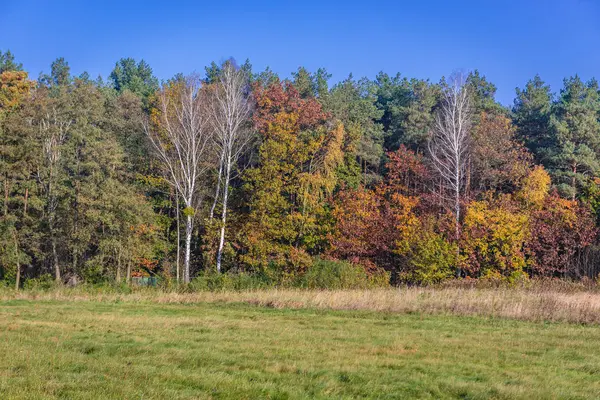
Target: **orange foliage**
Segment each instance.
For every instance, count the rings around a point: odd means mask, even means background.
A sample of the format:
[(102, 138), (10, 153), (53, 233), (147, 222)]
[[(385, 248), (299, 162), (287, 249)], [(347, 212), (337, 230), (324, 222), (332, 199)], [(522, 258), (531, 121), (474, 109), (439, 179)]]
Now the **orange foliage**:
[(35, 82), (28, 80), (28, 75), (26, 72), (16, 71), (7, 71), (0, 74), (0, 110), (4, 109), (6, 110), (11, 109), (19, 105), (22, 101), (29, 93), (34, 86)]

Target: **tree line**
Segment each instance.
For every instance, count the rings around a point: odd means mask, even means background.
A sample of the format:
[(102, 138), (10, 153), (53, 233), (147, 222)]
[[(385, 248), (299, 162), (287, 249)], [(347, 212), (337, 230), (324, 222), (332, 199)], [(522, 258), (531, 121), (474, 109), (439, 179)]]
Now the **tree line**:
[(361, 267), (370, 275), (386, 270), (393, 283), (431, 284), (455, 277), (515, 280), (536, 277), (596, 278), (600, 271), (597, 229), (600, 222), (600, 91), (596, 79), (585, 82), (576, 76), (567, 79), (557, 95), (537, 75), (518, 90), (511, 109), (495, 101), (496, 87), (477, 71), (455, 74), (436, 82), (381, 73), (373, 80), (351, 77), (330, 86), (331, 77), (324, 68), (313, 72), (301, 67), (285, 79), (268, 69), (256, 73), (248, 61), (239, 66), (233, 59), (206, 67), (204, 74), (178, 75), (160, 83), (147, 63), (128, 58), (119, 60), (106, 81), (83, 74), (74, 77), (63, 57), (53, 61), (49, 72), (33, 80), (9, 51), (0, 54), (0, 178), (3, 190), (0, 224), (0, 279), (8, 285), (21, 286), (26, 280), (49, 276), (59, 283), (129, 282), (134, 276), (154, 276), (185, 283), (204, 272), (265, 274), (281, 281), (305, 274), (317, 258), (344, 261)]

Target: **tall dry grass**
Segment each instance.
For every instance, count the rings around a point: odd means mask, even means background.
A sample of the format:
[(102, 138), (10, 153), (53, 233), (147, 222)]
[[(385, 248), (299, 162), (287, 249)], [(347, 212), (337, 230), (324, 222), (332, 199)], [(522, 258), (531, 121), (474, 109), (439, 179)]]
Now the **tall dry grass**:
[(534, 321), (545, 321), (596, 324), (600, 324), (600, 292), (593, 290), (565, 290), (541, 287), (531, 288), (480, 288), (464, 286), (433, 288), (400, 288), (361, 290), (341, 290), (329, 291), (290, 289), (278, 289), (255, 291), (178, 293), (149, 289), (137, 290), (127, 294), (111, 292), (107, 293), (83, 291), (75, 289), (61, 288), (43, 292), (22, 291), (18, 292), (5, 290), (0, 293), (0, 301), (17, 299), (40, 300), (162, 303), (245, 303), (265, 307), (298, 309), (305, 308), (335, 310), (364, 310), (397, 313), (418, 313), (492, 317)]

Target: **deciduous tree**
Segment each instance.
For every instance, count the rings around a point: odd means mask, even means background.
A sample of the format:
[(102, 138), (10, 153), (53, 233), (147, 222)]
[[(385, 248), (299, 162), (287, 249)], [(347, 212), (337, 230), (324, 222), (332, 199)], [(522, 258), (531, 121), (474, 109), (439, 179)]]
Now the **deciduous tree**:
[(164, 170), (165, 178), (177, 191), (183, 200), (185, 207), (183, 213), (186, 219), (184, 267), (184, 282), (188, 283), (190, 279), (191, 250), (194, 216), (201, 204), (200, 190), (201, 180), (209, 166), (208, 159), (209, 143), (211, 138), (209, 129), (206, 96), (201, 87), (201, 80), (196, 76), (191, 76), (184, 80), (165, 85), (159, 95), (159, 108), (154, 114), (154, 124), (146, 124), (146, 131)]

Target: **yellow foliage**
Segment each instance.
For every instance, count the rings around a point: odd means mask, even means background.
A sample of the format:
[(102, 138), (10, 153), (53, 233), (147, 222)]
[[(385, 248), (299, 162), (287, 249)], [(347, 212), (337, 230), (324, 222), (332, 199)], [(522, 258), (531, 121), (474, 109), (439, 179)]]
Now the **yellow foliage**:
[(536, 166), (523, 180), (521, 189), (517, 192), (517, 198), (524, 203), (525, 206), (540, 209), (542, 206), (548, 194), (551, 182), (550, 176), (542, 166)]
[(30, 91), (34, 86), (35, 82), (29, 80), (27, 72), (13, 71), (7, 71), (0, 74), (0, 111), (4, 109), (5, 110), (13, 108), (20, 104), (23, 99), (28, 95)]
[(483, 275), (498, 274), (508, 277), (523, 270), (526, 265), (523, 249), (528, 236), (528, 230), (529, 219), (528, 215), (512, 205), (509, 196), (496, 200), (488, 200), (472, 202), (467, 208), (464, 221), (462, 247), (465, 257), (465, 271), (471, 275)]

